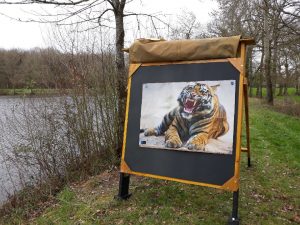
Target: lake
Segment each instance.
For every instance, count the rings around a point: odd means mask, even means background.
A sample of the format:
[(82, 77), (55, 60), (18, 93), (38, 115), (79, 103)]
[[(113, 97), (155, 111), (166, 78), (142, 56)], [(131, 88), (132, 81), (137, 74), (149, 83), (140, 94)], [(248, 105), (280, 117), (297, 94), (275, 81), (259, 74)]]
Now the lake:
[[(8, 195), (13, 194), (15, 189), (20, 187), (20, 183), (18, 177), (16, 173), (16, 167), (5, 162), (4, 159), (9, 150), (10, 141), (14, 139), (8, 124), (9, 118), (15, 110), (20, 108), (24, 101), (24, 99), (20, 97), (14, 97), (0, 96), (0, 154), (0, 204), (7, 199)], [(10, 172), (9, 174), (8, 169)]]
[[(0, 204), (7, 200), (8, 196), (14, 194), (15, 191), (19, 190), (24, 184), (34, 180), (33, 177), (33, 169), (28, 167), (21, 167), (16, 163), (5, 160), (9, 157), (11, 152), (15, 150), (14, 146), (21, 146), (26, 140), (27, 126), (26, 128), (25, 118), (29, 119), (28, 115), (36, 112), (37, 108), (45, 105), (45, 107), (53, 108), (52, 104), (59, 105), (54, 102), (59, 102), (59, 97), (43, 97), (43, 101), (38, 97), (24, 97), (4, 96), (0, 96)], [(38, 121), (35, 121), (34, 125), (37, 129), (41, 129), (42, 126), (38, 124)], [(48, 98), (49, 102), (46, 102)]]
[(90, 154), (99, 154), (103, 149), (107, 149), (111, 146), (112, 140), (116, 140), (116, 133), (115, 126), (111, 126), (111, 121), (115, 121), (115, 115), (118, 115), (116, 109), (114, 101), (109, 101), (102, 96), (85, 96), (80, 96), (23, 97), (5, 96), (0, 96), (0, 203), (2, 203), (11, 195), (25, 186), (31, 186), (39, 182), (43, 181), (50, 176), (59, 177), (64, 176), (67, 167), (71, 165), (77, 165), (78, 161)]

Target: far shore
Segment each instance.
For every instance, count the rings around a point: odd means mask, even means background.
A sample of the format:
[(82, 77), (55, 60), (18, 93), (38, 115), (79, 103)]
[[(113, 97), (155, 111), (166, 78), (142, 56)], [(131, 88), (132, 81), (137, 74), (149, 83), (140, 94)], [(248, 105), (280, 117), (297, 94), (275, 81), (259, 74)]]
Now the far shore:
[(19, 88), (17, 89), (0, 89), (0, 96), (51, 96), (60, 95), (63, 93), (69, 93), (70, 91), (70, 89), (45, 89), (39, 88), (35, 89), (23, 88)]

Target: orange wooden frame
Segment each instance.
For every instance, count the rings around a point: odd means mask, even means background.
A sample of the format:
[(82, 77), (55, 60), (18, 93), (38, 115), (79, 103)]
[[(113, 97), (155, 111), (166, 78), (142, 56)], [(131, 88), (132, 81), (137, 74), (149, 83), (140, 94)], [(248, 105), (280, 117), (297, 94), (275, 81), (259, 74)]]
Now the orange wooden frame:
[[(220, 59), (210, 60), (183, 61), (177, 62), (152, 63), (134, 64), (130, 64), (129, 70), (128, 87), (126, 113), (124, 129), (123, 146), (122, 150), (121, 165), (120, 171), (123, 173), (149, 177), (154, 178), (175, 181), (189, 184), (193, 184), (202, 186), (206, 186), (231, 191), (236, 191), (239, 189), (240, 171), (240, 158), (241, 152), (247, 152), (248, 162), (248, 166), (250, 166), (250, 139), (249, 118), (248, 95), (248, 84), (247, 80), (245, 67), (246, 47), (247, 45), (254, 44), (254, 40), (250, 39), (242, 39), (240, 42), (238, 51), (239, 53), (237, 58)], [(213, 62), (230, 62), (240, 73), (240, 78), (238, 98), (238, 110), (237, 127), (236, 146), (235, 169), (234, 176), (227, 181), (222, 185), (218, 185), (206, 183), (197, 182), (186, 180), (169, 177), (167, 177), (151, 174), (147, 174), (131, 170), (125, 161), (125, 150), (127, 133), (128, 115), (130, 98), (131, 82), (132, 75), (136, 72), (139, 67), (144, 66), (164, 65), (171, 64), (181, 64), (204, 63), (211, 63)], [(241, 146), (242, 123), (243, 111), (243, 101), (244, 103), (245, 111), (246, 133), (247, 143), (247, 147), (243, 148)]]

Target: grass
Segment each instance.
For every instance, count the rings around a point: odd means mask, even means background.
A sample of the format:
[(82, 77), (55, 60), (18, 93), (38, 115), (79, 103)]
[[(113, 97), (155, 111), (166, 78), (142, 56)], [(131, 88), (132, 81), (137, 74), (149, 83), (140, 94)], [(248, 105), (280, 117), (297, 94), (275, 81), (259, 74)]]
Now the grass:
[(20, 88), (16, 89), (0, 89), (0, 95), (16, 95), (20, 96), (27, 95), (51, 95), (59, 93), (59, 90), (55, 89), (46, 89), (36, 88), (32, 89), (24, 88)]
[[(109, 225), (122, 224), (200, 224), (225, 224), (231, 211), (232, 193), (209, 188), (133, 176), (131, 182), (131, 189), (132, 197), (126, 201), (118, 201), (113, 198), (118, 188), (118, 175), (117, 171), (110, 172), (106, 172), (92, 178), (85, 182), (74, 184), (64, 188), (55, 198), (52, 206), (47, 208), (42, 214), (26, 221), (18, 216), (18, 212), (10, 217), (0, 219), (0, 224), (64, 224), (105, 224)], [(241, 180), (239, 213), (243, 224), (273, 225), (300, 224), (300, 172), (300, 119), (273, 111), (268, 107), (261, 104), (253, 98), (250, 102), (250, 123), (252, 154), (252, 161), (253, 165), (249, 170), (246, 166), (246, 155), (242, 154), (241, 169)]]
[[(279, 91), (279, 87), (278, 89), (277, 87), (274, 95), (275, 100), (283, 100), (290, 99), (298, 103), (300, 103), (300, 95), (296, 95), (296, 88), (288, 88), (287, 90), (287, 94), (289, 95), (283, 96), (278, 96)], [(262, 88), (262, 96), (265, 97), (266, 97), (267, 93), (266, 92), (266, 88)], [(252, 88), (253, 97), (254, 95), (255, 97), (256, 92), (256, 88)]]

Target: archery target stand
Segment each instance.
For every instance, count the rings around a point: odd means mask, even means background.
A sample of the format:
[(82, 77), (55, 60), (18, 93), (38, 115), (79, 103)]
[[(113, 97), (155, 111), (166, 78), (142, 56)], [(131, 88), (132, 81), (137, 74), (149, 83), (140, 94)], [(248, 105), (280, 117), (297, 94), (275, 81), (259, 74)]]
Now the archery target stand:
[[(241, 152), (247, 153), (248, 167), (251, 167), (248, 92), (248, 85), (245, 66), (246, 58), (246, 46), (255, 44), (253, 39), (238, 39), (236, 42), (236, 50), (233, 54), (225, 55), (222, 53), (229, 48), (227, 44), (223, 45), (224, 49), (215, 49), (216, 45), (214, 41), (219, 39), (213, 39), (212, 48), (221, 53), (221, 57), (204, 57), (204, 59), (186, 58), (180, 60), (180, 51), (178, 55), (179, 59), (171, 60), (162, 56), (164, 52), (160, 54), (154, 54), (153, 59), (137, 62), (130, 58), (127, 101), (122, 155), (121, 162), (118, 199), (128, 199), (131, 194), (129, 193), (130, 175), (144, 176), (148, 177), (222, 189), (233, 192), (233, 199), (232, 212), (228, 224), (235, 225), (239, 225), (238, 207), (240, 176), (240, 158)], [(230, 154), (217, 154), (198, 151), (183, 151), (155, 148), (141, 145), (140, 137), (141, 123), (141, 104), (142, 106), (145, 85), (153, 85), (197, 81), (203, 81), (212, 82), (221, 80), (234, 83), (233, 90), (234, 96), (231, 98), (234, 103), (232, 109), (232, 146)], [(241, 141), (243, 114), (243, 104), (245, 113), (246, 147), (241, 147)], [(162, 42), (167, 50), (173, 48), (166, 42)], [(186, 41), (187, 44), (181, 46), (181, 50), (189, 47), (190, 42)], [(128, 49), (130, 54), (139, 54), (134, 50)], [(201, 39), (205, 41), (202, 49), (206, 49), (206, 39)], [(179, 52), (177, 47), (174, 52)], [(190, 55), (194, 52), (192, 48)], [(155, 47), (155, 42), (151, 43)], [(158, 57), (157, 62), (154, 57)]]

